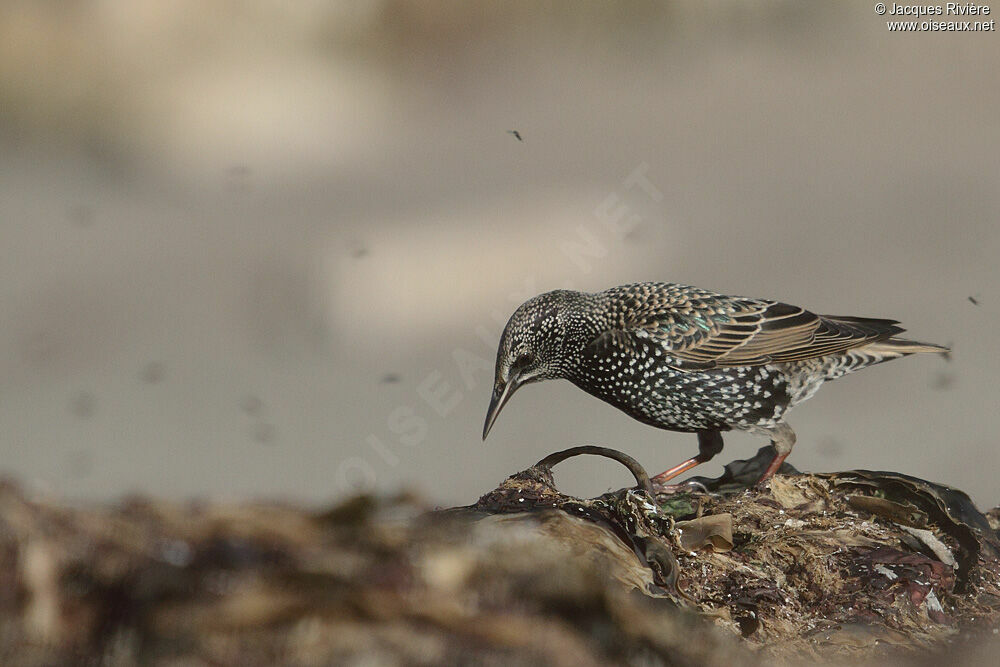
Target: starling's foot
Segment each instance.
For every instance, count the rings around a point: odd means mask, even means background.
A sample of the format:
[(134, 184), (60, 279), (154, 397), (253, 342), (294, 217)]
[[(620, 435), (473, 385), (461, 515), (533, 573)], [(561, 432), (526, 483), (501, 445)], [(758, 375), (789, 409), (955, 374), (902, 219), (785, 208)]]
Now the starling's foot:
[(679, 493), (687, 493), (694, 492), (709, 493), (708, 489), (700, 482), (692, 480), (675, 484), (658, 483), (654, 481), (652, 484), (655, 495), (673, 495)]
[(755, 483), (755, 488), (760, 489), (765, 487), (767, 483), (780, 468), (782, 464), (788, 455), (788, 452), (776, 455), (759, 480)]

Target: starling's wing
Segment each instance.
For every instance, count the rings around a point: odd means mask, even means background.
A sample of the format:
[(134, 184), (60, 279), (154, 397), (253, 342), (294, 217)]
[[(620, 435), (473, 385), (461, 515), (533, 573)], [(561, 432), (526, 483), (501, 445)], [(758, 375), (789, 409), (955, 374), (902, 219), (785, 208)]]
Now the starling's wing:
[(672, 290), (660, 299), (640, 299), (626, 304), (620, 326), (602, 334), (592, 345), (599, 347), (608, 345), (631, 346), (642, 340), (661, 346), (685, 368), (709, 368), (756, 365), (800, 360), (832, 354), (887, 338), (904, 331), (891, 320), (817, 315), (802, 308), (774, 301), (724, 296), (690, 288), (682, 294)]

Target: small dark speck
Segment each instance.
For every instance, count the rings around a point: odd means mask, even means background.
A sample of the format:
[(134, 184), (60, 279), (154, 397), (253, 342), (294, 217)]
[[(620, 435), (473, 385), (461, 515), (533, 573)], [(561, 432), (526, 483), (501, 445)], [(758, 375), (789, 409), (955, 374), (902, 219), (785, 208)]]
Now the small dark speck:
[(826, 458), (835, 459), (841, 456), (843, 452), (843, 446), (841, 442), (835, 438), (827, 436), (820, 439), (817, 444), (817, 450), (820, 455)]
[(248, 394), (241, 399), (240, 404), (240, 409), (244, 412), (250, 415), (256, 415), (260, 413), (263, 407), (263, 401), (257, 396), (252, 394)]
[(368, 247), (363, 243), (359, 241), (356, 241), (350, 244), (350, 254), (352, 258), (359, 259), (364, 258), (370, 254)]
[(75, 224), (81, 227), (86, 228), (92, 226), (95, 216), (93, 208), (85, 205), (77, 205), (70, 208), (67, 213), (68, 218)]
[(139, 376), (141, 381), (146, 384), (158, 384), (164, 379), (165, 373), (165, 368), (163, 364), (159, 362), (150, 362), (141, 369)]
[(980, 305), (980, 301), (974, 296), (971, 295), (967, 297), (969, 302), (973, 304), (974, 305), (978, 306)]
[(622, 238), (629, 243), (642, 243), (643, 234), (640, 229), (641, 223), (637, 223), (628, 229)]
[(388, 373), (381, 378), (380, 382), (384, 384), (395, 384), (401, 382), (401, 376), (395, 373)]
[(253, 436), (254, 440), (262, 444), (272, 444), (276, 437), (276, 428), (273, 424), (263, 423), (258, 423), (253, 430)]
[(947, 390), (953, 387), (956, 381), (956, 377), (954, 373), (942, 372), (938, 372), (933, 378), (930, 385), (932, 389), (939, 390)]
[(93, 455), (90, 451), (83, 449), (78, 449), (69, 453), (66, 459), (67, 471), (67, 475), (72, 478), (77, 479), (87, 477), (92, 473), (94, 465)]
[(96, 399), (92, 393), (86, 391), (82, 391), (73, 396), (70, 402), (70, 410), (75, 416), (81, 419), (88, 419), (93, 416), (96, 410)]
[(522, 141), (523, 143), (523, 139), (521, 135), (518, 130), (508, 130), (507, 132), (513, 135), (518, 141)]
[(250, 186), (250, 178), (252, 175), (252, 169), (247, 165), (237, 164), (229, 167), (226, 171), (227, 183), (227, 187), (232, 190), (239, 190), (241, 191), (248, 190)]

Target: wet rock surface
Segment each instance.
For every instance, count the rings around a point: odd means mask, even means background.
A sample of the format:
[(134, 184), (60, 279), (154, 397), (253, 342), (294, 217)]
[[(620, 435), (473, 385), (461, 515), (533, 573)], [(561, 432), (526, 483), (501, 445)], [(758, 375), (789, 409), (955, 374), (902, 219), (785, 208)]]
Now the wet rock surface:
[[(411, 494), (387, 498), (356, 497), (322, 512), (276, 503), (168, 503), (133, 497), (112, 506), (81, 508), (31, 496), (10, 482), (0, 488), (0, 658), (3, 664), (45, 664), (85, 661), (114, 664), (326, 664), (362, 661), (366, 664), (656, 664), (673, 665), (802, 664), (823, 660), (937, 662), (945, 655), (973, 658), (1000, 624), (1000, 555), (995, 510), (983, 514), (959, 491), (897, 473), (863, 471), (810, 475), (786, 469), (763, 488), (751, 487), (770, 454), (732, 463), (719, 479), (697, 478), (677, 494), (654, 495), (641, 465), (623, 454), (599, 448), (573, 448), (509, 477), (472, 506), (436, 511)], [(589, 500), (560, 494), (551, 467), (579, 453), (609, 456), (630, 467), (638, 485)]]
[(944, 649), (953, 640), (993, 632), (1000, 621), (1000, 545), (995, 528), (996, 509), (984, 516), (963, 492), (899, 473), (861, 470), (817, 475), (801, 474), (788, 467), (762, 489), (753, 486), (773, 454), (765, 447), (752, 459), (732, 462), (719, 479), (693, 478), (688, 485), (692, 491), (650, 497), (637, 474), (638, 489), (619, 491), (586, 501), (554, 494), (545, 463), (507, 479), (501, 487), (480, 499), (476, 507), (503, 512), (550, 507), (606, 525), (626, 540), (655, 575), (646, 594), (668, 596), (684, 609), (693, 610), (744, 639), (744, 645), (770, 659), (804, 660), (825, 657), (869, 659), (885, 656), (920, 658), (930, 648)]

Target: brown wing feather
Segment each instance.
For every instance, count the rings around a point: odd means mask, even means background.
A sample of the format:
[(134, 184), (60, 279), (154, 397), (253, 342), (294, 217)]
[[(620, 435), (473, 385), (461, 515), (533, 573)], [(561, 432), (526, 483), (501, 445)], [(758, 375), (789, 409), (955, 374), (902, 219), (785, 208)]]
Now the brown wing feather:
[(773, 301), (723, 296), (700, 291), (694, 298), (669, 298), (645, 302), (645, 306), (636, 310), (634, 301), (628, 304), (631, 316), (621, 322), (622, 326), (599, 336), (593, 343), (598, 347), (609, 344), (630, 346), (632, 336), (657, 342), (669, 349), (671, 356), (678, 358), (683, 366), (697, 368), (762, 365), (768, 363), (802, 360), (835, 353), (888, 338), (903, 331), (893, 320), (817, 315), (800, 307)]
[(687, 349), (673, 350), (675, 356), (715, 367), (734, 366), (796, 361), (837, 353), (876, 341), (883, 340), (903, 331), (895, 321), (847, 317), (820, 316), (800, 308), (781, 303), (773, 303), (758, 315), (758, 330), (740, 344), (724, 345), (734, 339), (726, 335), (727, 324), (720, 324), (720, 333), (709, 337), (703, 343)]
[(769, 320), (765, 311), (761, 332), (741, 348), (716, 360), (718, 365), (731, 365), (794, 361), (837, 353), (876, 341), (883, 340), (903, 331), (894, 321), (858, 318), (838, 318), (817, 315), (799, 308), (800, 314), (788, 318)]

